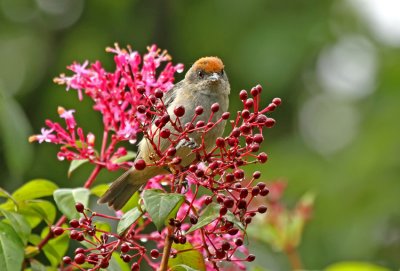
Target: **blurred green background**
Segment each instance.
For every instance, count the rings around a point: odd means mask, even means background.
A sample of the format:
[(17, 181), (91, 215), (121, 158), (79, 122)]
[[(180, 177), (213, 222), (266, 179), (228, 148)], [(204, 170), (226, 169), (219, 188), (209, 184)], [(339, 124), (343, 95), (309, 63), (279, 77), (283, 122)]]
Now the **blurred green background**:
[[(242, 1), (223, 0), (215, 1), (132, 1), (35, 0), (0, 0), (0, 186), (11, 191), (29, 179), (41, 177), (55, 181), (65, 188), (79, 186), (87, 175), (89, 165), (71, 178), (67, 178), (68, 163), (56, 160), (57, 147), (49, 144), (29, 144), (27, 139), (30, 134), (39, 133), (46, 117), (58, 121), (56, 109), (58, 105), (75, 109), (78, 122), (86, 131), (101, 132), (101, 121), (99, 115), (91, 110), (90, 100), (78, 101), (75, 92), (68, 93), (51, 81), (54, 77), (66, 71), (65, 67), (74, 61), (101, 60), (107, 68), (112, 69), (112, 57), (103, 50), (117, 41), (122, 47), (131, 44), (134, 49), (144, 53), (147, 45), (155, 43), (162, 48), (168, 49), (174, 61), (190, 66), (196, 58), (207, 55), (218, 55), (224, 60), (232, 88), (231, 111), (235, 112), (239, 107), (237, 93), (243, 88), (248, 89), (259, 83), (264, 86), (263, 97), (265, 105), (276, 95), (282, 98), (283, 104), (273, 115), (278, 124), (266, 133), (266, 141), (263, 146), (270, 156), (269, 162), (261, 169), (266, 180), (283, 179), (289, 181), (285, 199), (289, 206), (308, 190), (317, 194), (313, 218), (305, 230), (303, 241), (299, 249), (306, 268), (317, 270), (337, 261), (350, 260), (368, 261), (394, 270), (400, 266), (400, 121), (400, 2), (396, 0), (298, 0), (292, 1), (264, 0)], [(259, 256), (255, 264), (275, 270), (288, 270), (286, 258), (272, 252), (265, 244), (254, 243), (250, 250)], [(102, 174), (98, 181), (107, 182), (119, 174)]]

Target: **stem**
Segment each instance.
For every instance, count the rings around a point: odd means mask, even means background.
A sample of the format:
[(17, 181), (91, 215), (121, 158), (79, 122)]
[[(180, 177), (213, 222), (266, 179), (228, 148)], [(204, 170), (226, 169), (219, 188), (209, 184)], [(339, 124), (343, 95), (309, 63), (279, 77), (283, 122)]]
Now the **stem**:
[(167, 271), (168, 267), (168, 262), (171, 251), (171, 249), (173, 241), (172, 237), (173, 231), (172, 227), (168, 226), (167, 237), (166, 235), (165, 241), (162, 258), (160, 266), (159, 271)]
[[(92, 184), (96, 178), (98, 174), (103, 167), (104, 166), (98, 165), (94, 168), (94, 169), (89, 177), (85, 183), (84, 188), (89, 188)], [(41, 241), (38, 245), (37, 247), (39, 251), (47, 244), (49, 240), (53, 238), (54, 236), (50, 228), (49, 232)], [(57, 222), (54, 226), (56, 227), (60, 227), (62, 224), (66, 222), (67, 218), (64, 214)]]
[(302, 261), (298, 252), (296, 248), (292, 247), (285, 250), (286, 254), (287, 255), (292, 268), (292, 270), (299, 270), (303, 269), (302, 265), (303, 267)]

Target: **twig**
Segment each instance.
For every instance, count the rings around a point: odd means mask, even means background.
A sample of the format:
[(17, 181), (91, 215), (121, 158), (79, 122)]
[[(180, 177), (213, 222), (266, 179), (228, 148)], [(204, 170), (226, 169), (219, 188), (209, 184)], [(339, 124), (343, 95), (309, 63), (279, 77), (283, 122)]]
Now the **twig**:
[(173, 242), (172, 233), (173, 235), (173, 228), (170, 226), (168, 226), (167, 231), (167, 235), (165, 239), (165, 241), (162, 258), (160, 266), (159, 271), (167, 271), (168, 267), (168, 261), (170, 256), (172, 244)]

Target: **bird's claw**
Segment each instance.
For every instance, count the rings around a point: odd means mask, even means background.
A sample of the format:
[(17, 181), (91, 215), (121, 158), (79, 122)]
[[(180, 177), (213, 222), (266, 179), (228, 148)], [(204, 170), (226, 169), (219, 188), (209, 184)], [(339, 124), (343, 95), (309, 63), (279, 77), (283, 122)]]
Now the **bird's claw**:
[(178, 149), (182, 147), (187, 147), (193, 150), (194, 149), (198, 147), (197, 143), (193, 140), (195, 139), (190, 138), (188, 139), (183, 139), (179, 141), (176, 147), (176, 149)]

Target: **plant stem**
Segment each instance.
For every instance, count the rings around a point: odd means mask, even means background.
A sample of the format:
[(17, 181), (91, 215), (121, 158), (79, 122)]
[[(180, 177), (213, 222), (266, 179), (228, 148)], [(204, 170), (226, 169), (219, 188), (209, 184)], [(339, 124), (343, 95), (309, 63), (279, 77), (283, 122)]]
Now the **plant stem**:
[[(93, 183), (103, 166), (99, 165), (96, 165), (96, 166), (87, 180), (84, 185), (84, 188), (89, 188)], [(37, 247), (39, 251), (47, 244), (49, 240), (53, 238), (54, 236), (50, 228), (49, 232), (41, 241), (38, 245)], [(57, 227), (63, 226), (61, 225), (66, 222), (67, 218), (64, 214), (57, 222), (54, 226)]]
[(168, 225), (167, 237), (166, 235), (165, 241), (162, 258), (160, 266), (159, 271), (167, 271), (168, 267), (168, 262), (171, 251), (171, 250), (173, 239), (172, 240), (173, 228), (169, 226)]
[(296, 248), (292, 247), (294, 248), (286, 249), (285, 251), (287, 255), (292, 268), (292, 270), (301, 270), (303, 265), (299, 254)]

